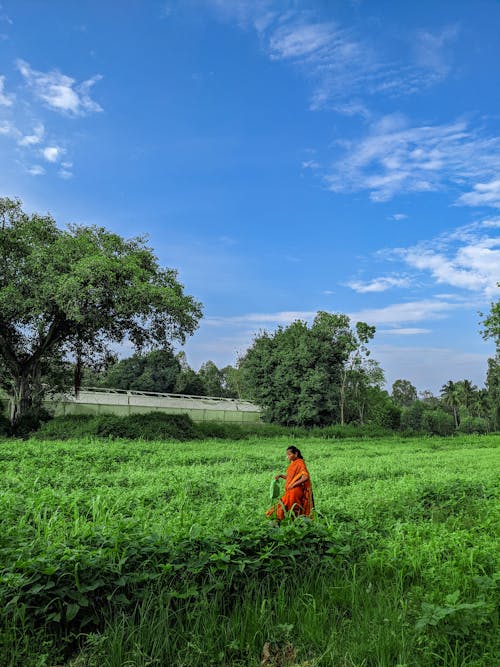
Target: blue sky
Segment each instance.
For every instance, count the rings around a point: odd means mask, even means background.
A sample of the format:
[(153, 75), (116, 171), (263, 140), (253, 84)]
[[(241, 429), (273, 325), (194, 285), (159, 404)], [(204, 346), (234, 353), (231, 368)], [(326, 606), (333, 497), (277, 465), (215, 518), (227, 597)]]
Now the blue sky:
[(500, 2), (491, 0), (400, 3), (376, 0), (296, 2), (257, 0), (110, 1), (88, 2), (4, 0), (0, 7), (0, 195), (21, 198), (27, 211), (50, 212), (61, 226), (71, 222), (103, 225), (128, 237), (146, 233), (162, 264), (177, 268), (184, 287), (204, 304), (204, 318), (185, 348), (192, 366), (212, 358), (219, 366), (235, 362), (260, 329), (271, 330), (299, 318), (310, 321), (318, 309), (346, 313), (378, 327), (371, 352), (385, 370), (388, 387), (396, 378), (408, 378), (421, 390), (437, 391), (447, 380), (469, 378), (482, 387), (493, 344), (480, 338), (480, 317), (499, 296), (500, 264)]

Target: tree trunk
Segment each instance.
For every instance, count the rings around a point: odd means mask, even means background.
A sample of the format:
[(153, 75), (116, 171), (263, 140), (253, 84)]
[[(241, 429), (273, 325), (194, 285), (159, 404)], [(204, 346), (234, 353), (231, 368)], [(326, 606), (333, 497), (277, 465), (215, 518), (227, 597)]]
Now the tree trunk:
[(32, 379), (29, 374), (22, 374), (15, 378), (13, 385), (13, 390), (10, 399), (11, 408), (10, 414), (11, 424), (16, 425), (22, 417), (33, 405), (33, 394)]

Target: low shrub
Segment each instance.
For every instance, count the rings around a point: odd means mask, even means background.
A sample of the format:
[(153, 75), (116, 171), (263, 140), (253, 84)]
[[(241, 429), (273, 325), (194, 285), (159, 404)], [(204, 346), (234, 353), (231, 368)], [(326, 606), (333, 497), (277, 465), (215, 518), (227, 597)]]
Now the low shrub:
[(38, 432), (39, 437), (49, 439), (64, 439), (94, 436), (112, 438), (141, 439), (148, 440), (164, 440), (168, 439), (183, 440), (198, 439), (202, 437), (191, 418), (184, 414), (171, 414), (155, 412), (122, 417), (111, 415), (70, 415), (55, 418), (41, 427)]
[(483, 418), (466, 416), (461, 419), (459, 427), (459, 431), (463, 433), (471, 434), (475, 433), (480, 434), (484, 434), (488, 432), (488, 425), (487, 421)]
[(425, 410), (422, 414), (421, 420), (422, 428), (426, 433), (433, 435), (445, 436), (454, 434), (455, 428), (454, 417), (438, 407), (436, 410)]
[(24, 413), (14, 426), (11, 426), (10, 430), (12, 434), (17, 437), (26, 437), (35, 432), (39, 429), (41, 425), (49, 421), (53, 416), (45, 409), (41, 407), (34, 407), (24, 412)]
[(10, 435), (11, 431), (10, 422), (8, 418), (4, 415), (0, 413), (0, 436), (5, 436)]

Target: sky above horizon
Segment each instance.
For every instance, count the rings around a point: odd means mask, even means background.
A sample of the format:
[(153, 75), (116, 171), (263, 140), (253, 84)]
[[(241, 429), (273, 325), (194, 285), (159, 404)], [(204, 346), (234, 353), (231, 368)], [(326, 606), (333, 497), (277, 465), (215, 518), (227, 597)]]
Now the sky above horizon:
[(500, 265), (500, 2), (491, 0), (400, 3), (378, 0), (297, 1), (247, 0), (118, 1), (2, 0), (0, 7), (0, 196), (19, 197), (26, 211), (50, 212), (61, 227), (69, 223), (98, 224), (128, 237), (146, 234), (162, 265), (176, 268), (186, 291), (204, 304), (204, 318), (184, 348), (194, 368), (211, 358), (217, 365), (235, 364), (256, 333), (301, 319), (311, 322), (317, 311), (342, 312), (377, 327), (370, 349), (384, 370), (388, 389), (397, 378), (411, 379), (419, 391), (437, 391), (449, 380), (469, 379), (482, 387), (494, 343), (481, 339), (481, 317), (499, 297)]

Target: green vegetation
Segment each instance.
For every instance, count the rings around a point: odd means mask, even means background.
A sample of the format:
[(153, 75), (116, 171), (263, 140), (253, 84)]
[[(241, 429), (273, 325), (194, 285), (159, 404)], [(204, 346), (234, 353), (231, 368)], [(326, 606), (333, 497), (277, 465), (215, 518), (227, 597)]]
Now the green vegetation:
[(1, 573), (0, 656), (6, 667), (42, 667), (65, 664), (80, 667), (168, 665), (175, 667), (251, 667), (255, 664), (315, 666), (491, 667), (499, 658), (497, 602), (499, 583), (498, 436), (462, 436), (452, 438), (355, 440), (299, 439), (313, 479), (318, 515), (314, 522), (299, 520), (276, 527), (264, 519), (271, 477), (285, 468), (284, 451), (291, 437), (229, 441), (152, 442), (102, 439), (1, 441), (0, 548)]
[(174, 339), (184, 343), (186, 336), (193, 333), (201, 316), (200, 304), (184, 293), (175, 270), (161, 268), (156, 257), (143, 238), (127, 240), (100, 227), (72, 225), (62, 231), (50, 216), (30, 215), (23, 212), (20, 201), (0, 197), (0, 384), (11, 397), (11, 421), (15, 424), (22, 420), (27, 411), (39, 406), (45, 385), (54, 388), (58, 374), (65, 371), (65, 360), (69, 354), (76, 360), (74, 382), (76, 388), (80, 387), (82, 366), (85, 360), (106, 360), (112, 344), (120, 343), (127, 337), (137, 350), (153, 346), (168, 347)]

